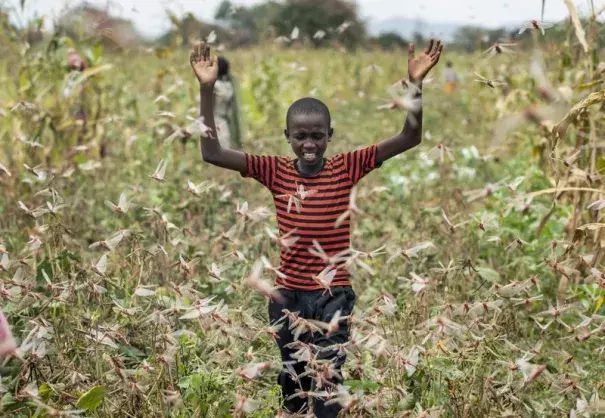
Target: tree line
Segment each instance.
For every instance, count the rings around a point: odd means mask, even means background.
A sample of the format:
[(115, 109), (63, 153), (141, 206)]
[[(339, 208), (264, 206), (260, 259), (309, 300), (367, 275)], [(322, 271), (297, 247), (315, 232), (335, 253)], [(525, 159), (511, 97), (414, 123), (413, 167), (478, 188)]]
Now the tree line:
[[(305, 45), (315, 47), (344, 47), (348, 49), (363, 47), (379, 47), (384, 49), (407, 48), (408, 43), (424, 44), (427, 40), (422, 33), (416, 31), (409, 40), (395, 32), (388, 32), (373, 36), (368, 33), (366, 22), (360, 17), (356, 3), (349, 0), (269, 0), (249, 6), (237, 5), (230, 0), (223, 0), (216, 10), (213, 23), (202, 21), (191, 13), (180, 16), (166, 11), (172, 27), (157, 39), (145, 40), (136, 36), (136, 30), (131, 22), (121, 18), (111, 16), (105, 11), (85, 3), (77, 6), (58, 20), (55, 30), (76, 39), (95, 38), (110, 47), (126, 47), (147, 44), (169, 47), (189, 47), (194, 41), (207, 38), (211, 32), (218, 42), (232, 48), (244, 47), (276, 41), (286, 45)], [(469, 25), (460, 27), (448, 43), (448, 48), (470, 51), (486, 48), (495, 42), (510, 40), (523, 43), (530, 36), (527, 32), (521, 37), (517, 36), (518, 28), (506, 28), (488, 29)], [(549, 30), (549, 41), (558, 44), (571, 41), (571, 23), (564, 21)], [(20, 29), (32, 42), (41, 38), (41, 18)], [(8, 21), (7, 14), (0, 11), (0, 25), (6, 30), (17, 31)]]

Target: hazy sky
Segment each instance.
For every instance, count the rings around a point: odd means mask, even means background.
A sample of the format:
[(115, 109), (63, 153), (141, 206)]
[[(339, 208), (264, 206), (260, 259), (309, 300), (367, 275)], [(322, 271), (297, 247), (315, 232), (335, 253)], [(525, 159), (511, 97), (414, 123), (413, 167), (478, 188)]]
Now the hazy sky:
[[(361, 14), (366, 19), (385, 19), (398, 16), (428, 20), (438, 22), (473, 23), (493, 27), (501, 24), (540, 18), (542, 0), (356, 0)], [(170, 26), (165, 14), (165, 8), (179, 13), (192, 12), (202, 19), (211, 20), (217, 7), (221, 0), (114, 0), (113, 2), (105, 0), (90, 0), (87, 2), (104, 7), (108, 4), (111, 12), (116, 15), (133, 20), (137, 28), (143, 35), (154, 36), (163, 33)], [(35, 14), (52, 16), (57, 14), (67, 4), (75, 5), (79, 1), (51, 0), (25, 0), (26, 16), (31, 16)], [(563, 0), (546, 0), (544, 21), (557, 21), (567, 16), (567, 9)], [(574, 0), (579, 10), (586, 12), (590, 0)], [(0, 0), (0, 4), (8, 5), (18, 9), (19, 0)], [(236, 4), (248, 5), (258, 3), (260, 0), (235, 0)], [(595, 9), (605, 4), (605, 0), (594, 0)], [(18, 19), (20, 14), (14, 15)]]

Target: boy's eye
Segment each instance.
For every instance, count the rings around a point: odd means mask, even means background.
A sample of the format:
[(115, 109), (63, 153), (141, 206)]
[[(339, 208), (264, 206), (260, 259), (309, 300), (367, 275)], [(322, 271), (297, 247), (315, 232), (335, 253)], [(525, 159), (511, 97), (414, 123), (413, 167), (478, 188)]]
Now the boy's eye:
[(312, 134), (312, 138), (316, 140), (322, 140), (325, 135), (323, 133), (319, 132), (320, 133), (314, 133)]

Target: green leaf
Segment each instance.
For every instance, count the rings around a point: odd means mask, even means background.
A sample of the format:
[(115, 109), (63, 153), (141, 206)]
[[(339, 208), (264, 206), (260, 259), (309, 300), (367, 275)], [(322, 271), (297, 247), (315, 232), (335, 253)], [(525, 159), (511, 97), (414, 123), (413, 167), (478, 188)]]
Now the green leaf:
[(57, 259), (61, 271), (66, 272), (70, 271), (71, 266), (73, 261), (80, 262), (81, 258), (76, 254), (66, 250), (62, 250), (57, 256), (56, 261)]
[(53, 271), (51, 263), (49, 259), (48, 258), (44, 258), (37, 267), (36, 281), (39, 282), (45, 283), (45, 280), (42, 271), (43, 270), (45, 271), (51, 281), (53, 278)]
[(54, 391), (47, 383), (43, 383), (38, 389), (38, 393), (43, 402), (48, 402)]
[(120, 351), (124, 356), (132, 358), (141, 357), (145, 357), (146, 355), (145, 353), (135, 347), (131, 346), (126, 346), (122, 345), (120, 348)]
[(99, 73), (112, 69), (114, 67), (110, 64), (106, 64), (93, 68), (89, 68), (84, 71), (74, 82), (74, 86), (76, 86), (80, 84), (89, 78)]
[(80, 398), (76, 404), (76, 408), (83, 409), (89, 411), (93, 411), (97, 409), (102, 403), (106, 395), (107, 389), (103, 386), (95, 386), (83, 395)]
[(65, 36), (61, 38), (61, 42), (70, 48), (74, 48), (74, 42), (71, 37), (67, 36)]
[(365, 391), (370, 391), (378, 389), (380, 386), (379, 384), (373, 381), (366, 380), (362, 381), (358, 380), (348, 380), (344, 382), (344, 385), (350, 387), (351, 391), (356, 391), (362, 389)]
[(85, 155), (81, 154), (74, 157), (74, 161), (79, 165), (84, 164), (88, 161), (88, 157)]
[(13, 396), (10, 392), (7, 392), (0, 400), (0, 411), (4, 411), (5, 410), (10, 406), (15, 404), (15, 400)]
[(599, 157), (598, 158), (596, 164), (597, 171), (600, 172), (604, 170), (605, 170), (605, 157), (601, 156)]
[(22, 72), (20, 75), (19, 80), (19, 85), (22, 91), (28, 88), (29, 86), (29, 81), (26, 72)]
[(103, 51), (103, 46), (102, 44), (98, 44), (93, 48), (92, 52), (93, 58), (94, 56), (95, 61), (97, 61), (102, 57)]

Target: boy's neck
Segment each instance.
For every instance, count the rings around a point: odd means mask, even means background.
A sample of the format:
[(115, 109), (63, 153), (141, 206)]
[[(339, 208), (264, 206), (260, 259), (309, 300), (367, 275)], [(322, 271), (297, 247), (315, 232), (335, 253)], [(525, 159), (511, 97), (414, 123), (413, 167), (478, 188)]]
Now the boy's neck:
[(325, 159), (323, 158), (312, 166), (305, 166), (300, 164), (300, 160), (296, 159), (295, 167), (299, 174), (303, 177), (312, 177), (318, 174), (323, 168), (325, 163)]

